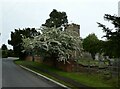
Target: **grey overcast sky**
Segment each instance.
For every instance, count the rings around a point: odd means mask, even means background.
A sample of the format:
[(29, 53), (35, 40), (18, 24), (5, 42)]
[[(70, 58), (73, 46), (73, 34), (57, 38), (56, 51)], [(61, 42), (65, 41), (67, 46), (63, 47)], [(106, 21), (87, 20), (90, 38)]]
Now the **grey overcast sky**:
[(58, 11), (62, 11), (66, 12), (68, 17), (69, 23), (75, 23), (80, 25), (80, 35), (83, 39), (91, 33), (95, 33), (100, 40), (101, 38), (104, 34), (101, 29), (102, 28), (98, 28), (98, 26), (96, 22), (104, 23), (109, 25), (103, 18), (104, 14), (118, 15), (118, 1), (120, 0), (3, 0), (1, 1), (0, 16), (0, 29), (1, 27), (0, 33), (2, 33), (2, 35), (0, 38), (1, 42), (0, 43), (0, 47), (3, 43), (8, 45), (8, 48), (12, 48), (11, 46), (7, 44), (8, 39), (10, 39), (10, 35), (12, 30), (13, 32), (15, 28), (23, 28), (32, 27), (39, 28), (43, 22), (44, 24), (45, 22), (45, 20), (49, 18), (49, 14), (53, 9), (57, 9)]

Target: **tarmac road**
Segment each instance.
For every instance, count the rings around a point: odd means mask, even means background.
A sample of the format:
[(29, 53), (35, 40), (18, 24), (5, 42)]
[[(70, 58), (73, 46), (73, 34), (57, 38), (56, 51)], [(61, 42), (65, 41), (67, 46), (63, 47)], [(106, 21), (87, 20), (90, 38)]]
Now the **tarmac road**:
[[(23, 69), (17, 65), (13, 63), (13, 60), (15, 59), (9, 58), (5, 58), (3, 59), (2, 60), (2, 87), (20, 87), (24, 87), (24, 89), (31, 89), (33, 88), (26, 88), (29, 87), (34, 87), (33, 89), (39, 87), (39, 89), (43, 88), (44, 87), (49, 87), (49, 88), (51, 87), (53, 89), (60, 88), (58, 89), (63, 89), (62, 87), (52, 82), (45, 79), (30, 72)], [(9, 88), (11, 89), (13, 88)]]

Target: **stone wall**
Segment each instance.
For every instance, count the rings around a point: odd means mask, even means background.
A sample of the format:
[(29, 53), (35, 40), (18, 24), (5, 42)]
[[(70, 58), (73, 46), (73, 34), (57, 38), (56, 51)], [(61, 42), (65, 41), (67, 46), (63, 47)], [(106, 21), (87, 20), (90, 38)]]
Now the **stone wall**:
[(32, 61), (32, 56), (28, 56), (24, 59), (27, 61)]
[(58, 68), (64, 71), (70, 72), (74, 71), (75, 65), (76, 67), (76, 62), (74, 61), (69, 61), (69, 63), (67, 62), (65, 63), (62, 61), (58, 62), (57, 63), (57, 68)]
[(70, 60), (68, 64), (67, 62), (65, 63), (62, 61), (58, 61), (60, 62), (56, 61), (55, 64), (57, 65), (54, 65), (54, 62), (50, 60), (47, 60), (43, 62), (44, 64), (55, 67), (59, 69), (64, 71), (71, 72), (75, 70), (74, 67), (75, 69), (76, 63), (76, 62), (72, 60), (71, 61)]
[[(41, 57), (39, 56), (34, 56), (34, 61), (36, 62), (40, 62), (41, 63), (43, 61)], [(32, 56), (28, 56), (24, 59), (27, 61), (32, 61), (33, 57), (32, 59)]]
[[(58, 61), (60, 62), (56, 61), (56, 66), (55, 67), (64, 71), (70, 72), (74, 71), (76, 67), (74, 66), (76, 66), (76, 62), (73, 60), (71, 60), (71, 62), (70, 60), (68, 64), (68, 62), (64, 63), (63, 61)], [(50, 60), (43, 61), (41, 57), (38, 56), (34, 56), (34, 61), (36, 62), (43, 63), (50, 66), (54, 66), (54, 62)], [(26, 61), (32, 61), (32, 56), (27, 56), (26, 59)]]

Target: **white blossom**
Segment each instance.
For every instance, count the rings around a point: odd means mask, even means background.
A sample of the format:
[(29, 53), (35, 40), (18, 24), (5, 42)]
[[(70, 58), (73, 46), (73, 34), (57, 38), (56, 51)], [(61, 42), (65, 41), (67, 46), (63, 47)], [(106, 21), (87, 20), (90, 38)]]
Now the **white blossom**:
[[(73, 55), (73, 51), (75, 51), (75, 50), (81, 53), (81, 51), (82, 47), (80, 38), (77, 34), (76, 32), (71, 32), (67, 31), (67, 32), (59, 30), (61, 29), (53, 28), (45, 28), (44, 30), (40, 30), (42, 31), (40, 35), (36, 36), (32, 39), (28, 38), (24, 38), (23, 41), (23, 45), (26, 51), (30, 51), (31, 50), (37, 52), (37, 54), (38, 54), (44, 57), (47, 55), (48, 55), (51, 56), (52, 54), (56, 54), (54, 55), (58, 57), (58, 59), (56, 60), (60, 61), (64, 61), (64, 63), (69, 61), (70, 57), (70, 55)], [(46, 55), (42, 55), (43, 53), (46, 54)]]

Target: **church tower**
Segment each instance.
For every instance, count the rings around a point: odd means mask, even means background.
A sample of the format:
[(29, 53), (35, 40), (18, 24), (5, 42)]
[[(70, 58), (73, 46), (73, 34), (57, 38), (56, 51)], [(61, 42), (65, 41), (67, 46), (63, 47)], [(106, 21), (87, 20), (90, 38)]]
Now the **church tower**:
[(72, 23), (73, 24), (69, 24), (65, 27), (65, 31), (66, 30), (76, 31), (79, 35), (80, 37), (80, 25)]

